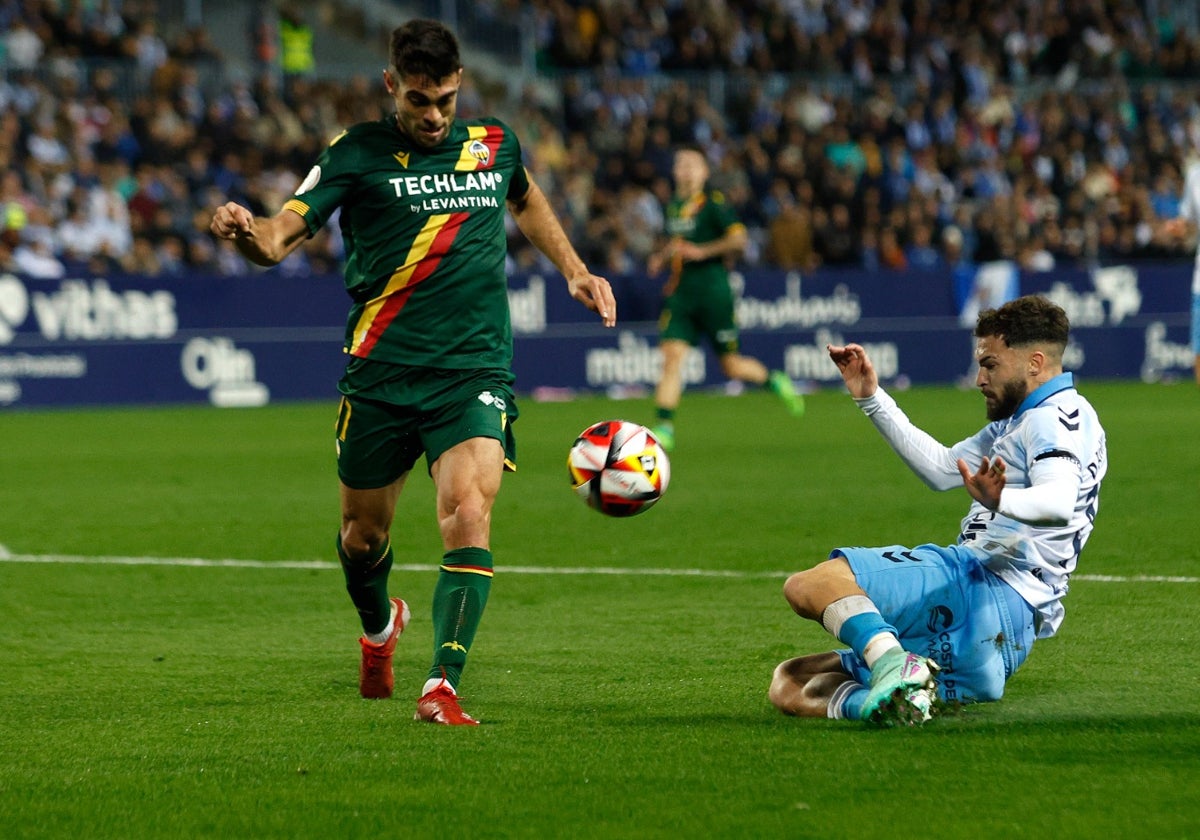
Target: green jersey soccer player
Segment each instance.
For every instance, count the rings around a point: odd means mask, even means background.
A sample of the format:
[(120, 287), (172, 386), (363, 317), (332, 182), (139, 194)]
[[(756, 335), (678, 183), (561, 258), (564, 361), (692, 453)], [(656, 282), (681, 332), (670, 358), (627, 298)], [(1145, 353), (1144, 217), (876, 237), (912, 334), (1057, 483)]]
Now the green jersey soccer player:
[(360, 694), (372, 698), (389, 697), (393, 689), (392, 653), (409, 616), (407, 603), (388, 595), (388, 576), (394, 560), (389, 534), (397, 500), (411, 469), (423, 453), (436, 488), (436, 514), (445, 551), (433, 597), (434, 657), (415, 715), (419, 720), (452, 725), (477, 723), (459, 705), (455, 691), (489, 593), (493, 566), (490, 548), (490, 516), (505, 468), (514, 469), (512, 339), (507, 301), (504, 214), (509, 211), (524, 235), (550, 258), (566, 279), (570, 294), (613, 326), (617, 307), (608, 281), (590, 273), (567, 238), (548, 201), (522, 165), (520, 144), (510, 128), (495, 119), (457, 120), (456, 105), (463, 74), (456, 37), (437, 21), (414, 20), (394, 30), (383, 81), (397, 111), (381, 121), (353, 125), (332, 141), (280, 213), (265, 219), (232, 202), (215, 209), (210, 229), (257, 265), (275, 265), (330, 220), (336, 209), (346, 248), (345, 284), (352, 302), (344, 336), (349, 362), (339, 385), (342, 397), (336, 423), (342, 523), (336, 545), (350, 597), (362, 619)]
[(690, 349), (703, 338), (712, 345), (724, 374), (729, 378), (766, 386), (780, 396), (794, 415), (802, 415), (805, 403), (782, 370), (771, 372), (759, 359), (741, 354), (726, 260), (744, 252), (748, 239), (747, 232), (721, 194), (706, 187), (710, 168), (702, 150), (688, 147), (675, 152), (673, 170), (676, 193), (665, 209), (667, 244), (649, 258), (648, 269), (653, 276), (669, 265), (670, 273), (664, 289), (665, 299), (659, 326), (663, 369), (655, 393), (657, 421), (653, 431), (666, 449), (674, 447), (674, 417), (683, 392), (683, 364)]

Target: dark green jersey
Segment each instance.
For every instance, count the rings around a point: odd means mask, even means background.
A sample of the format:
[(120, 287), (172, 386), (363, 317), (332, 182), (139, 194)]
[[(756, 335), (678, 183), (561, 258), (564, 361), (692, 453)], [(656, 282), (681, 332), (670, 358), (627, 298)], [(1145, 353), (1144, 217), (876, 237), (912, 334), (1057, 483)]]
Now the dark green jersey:
[(311, 234), (325, 224), (337, 208), (346, 251), (345, 284), (353, 303), (348, 318), (344, 350), (354, 356), (398, 364), (457, 369), (511, 366), (512, 336), (507, 297), (505, 212), (507, 198), (521, 199), (530, 188), (518, 140), (511, 130), (498, 120), (457, 120), (440, 146), (427, 150), (407, 140), (391, 118), (354, 125), (330, 143), (286, 207), (302, 215)]
[[(688, 199), (673, 198), (666, 207), (666, 231), (669, 236), (700, 244), (708, 243), (720, 239), (732, 230), (743, 226), (719, 191), (705, 189)], [(697, 288), (714, 283), (727, 283), (724, 255), (705, 260), (692, 262), (677, 262), (672, 265), (672, 283), (677, 282), (683, 287)]]

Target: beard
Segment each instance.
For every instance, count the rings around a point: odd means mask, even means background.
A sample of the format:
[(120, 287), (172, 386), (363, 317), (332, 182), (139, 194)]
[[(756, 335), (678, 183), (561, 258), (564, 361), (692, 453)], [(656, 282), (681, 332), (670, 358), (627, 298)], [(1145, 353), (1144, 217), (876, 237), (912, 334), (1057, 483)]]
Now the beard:
[(985, 397), (988, 420), (993, 421), (1006, 419), (1012, 416), (1027, 395), (1028, 391), (1025, 381), (1021, 380), (1010, 380), (1003, 385), (995, 399)]

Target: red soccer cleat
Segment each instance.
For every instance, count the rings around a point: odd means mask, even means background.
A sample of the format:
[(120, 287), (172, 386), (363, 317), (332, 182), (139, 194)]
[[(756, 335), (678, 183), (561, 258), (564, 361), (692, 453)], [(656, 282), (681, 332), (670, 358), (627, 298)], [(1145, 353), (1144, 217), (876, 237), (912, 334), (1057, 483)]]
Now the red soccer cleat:
[(409, 621), (410, 613), (407, 603), (398, 598), (391, 598), (391, 602), (396, 609), (392, 633), (384, 643), (379, 645), (372, 644), (364, 636), (359, 639), (362, 650), (362, 657), (360, 667), (360, 693), (362, 697), (372, 699), (382, 699), (392, 697), (394, 681), (392, 666), (392, 658), (398, 638)]
[(478, 722), (463, 711), (459, 705), (457, 696), (444, 680), (419, 699), (414, 719), (431, 723), (454, 726), (458, 725), (477, 726)]

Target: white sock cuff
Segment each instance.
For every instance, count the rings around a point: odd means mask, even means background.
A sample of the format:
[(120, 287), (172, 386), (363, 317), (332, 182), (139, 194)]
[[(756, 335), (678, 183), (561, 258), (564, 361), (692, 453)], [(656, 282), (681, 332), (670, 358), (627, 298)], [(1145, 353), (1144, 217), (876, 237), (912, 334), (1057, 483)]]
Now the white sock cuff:
[(391, 603), (389, 622), (380, 632), (375, 634), (365, 633), (364, 634), (368, 641), (375, 645), (380, 645), (386, 642), (390, 636), (398, 619), (396, 603)]
[(862, 658), (869, 668), (873, 668), (877, 660), (884, 654), (893, 649), (903, 648), (897, 637), (889, 632), (882, 632), (877, 634), (868, 641), (864, 648)]
[(428, 679), (423, 688), (422, 695), (427, 694), (440, 685), (444, 685), (451, 693), (456, 695), (456, 691), (452, 685), (442, 677), (437, 677)]
[(827, 719), (844, 719), (844, 714), (843, 706), (846, 700), (854, 691), (866, 687), (854, 680), (847, 680), (837, 687), (834, 691), (829, 701), (827, 708)]
[(840, 638), (840, 631), (845, 621), (854, 616), (865, 613), (879, 613), (878, 609), (866, 595), (853, 595), (844, 597), (833, 602), (826, 607), (821, 616), (821, 622), (827, 631), (836, 638)]

